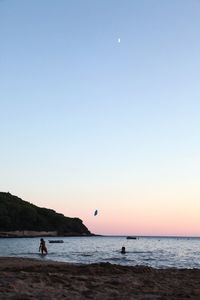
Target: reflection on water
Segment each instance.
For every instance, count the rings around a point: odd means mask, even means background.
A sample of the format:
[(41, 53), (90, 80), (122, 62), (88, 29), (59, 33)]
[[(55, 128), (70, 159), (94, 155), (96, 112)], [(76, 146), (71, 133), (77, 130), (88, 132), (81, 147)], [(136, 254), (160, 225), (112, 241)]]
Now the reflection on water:
[[(0, 239), (0, 256), (15, 256), (28, 257), (40, 259), (48, 259), (58, 261), (62, 261), (74, 263), (87, 263), (106, 262), (115, 263), (123, 265), (144, 265), (159, 268), (171, 267), (186, 268), (200, 268), (200, 238), (162, 238), (142, 237), (136, 240), (127, 240), (126, 237), (66, 237), (62, 238), (64, 242), (60, 244), (58, 243), (52, 244), (48, 242), (48, 238), (45, 238), (49, 254), (46, 256), (42, 256), (38, 253), (40, 238), (4, 238)], [(122, 245), (126, 247), (126, 254), (122, 255), (121, 250)]]

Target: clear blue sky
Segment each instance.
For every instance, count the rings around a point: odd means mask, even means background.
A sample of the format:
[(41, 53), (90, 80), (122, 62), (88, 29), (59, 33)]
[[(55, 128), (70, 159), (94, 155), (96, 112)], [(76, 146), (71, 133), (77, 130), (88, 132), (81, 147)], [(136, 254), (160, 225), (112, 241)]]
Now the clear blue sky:
[[(1, 175), (0, 182), (0, 191), (8, 191), (40, 206), (50, 207), (69, 216), (79, 216), (89, 228), (100, 233), (120, 233), (131, 232), (146, 233), (149, 221), (155, 220), (155, 226), (151, 229), (151, 233), (181, 233), (180, 229), (186, 221), (186, 213), (193, 207), (190, 218), (194, 220), (199, 209), (200, 151), (200, 18), (200, 0), (170, 0), (166, 1), (154, 0), (57, 0), (0, 0), (0, 7), (0, 162)], [(171, 213), (175, 211), (177, 220), (182, 204), (184, 208), (175, 232), (167, 226), (160, 232), (160, 216), (166, 217), (165, 223), (171, 223)], [(142, 219), (146, 208), (145, 218), (151, 217), (145, 224), (131, 223), (131, 217), (137, 212), (138, 218)], [(101, 211), (98, 220), (90, 217), (91, 212), (97, 208)], [(194, 228), (200, 225), (197, 220), (188, 233), (197, 234)], [(126, 225), (118, 219), (130, 220)], [(110, 213), (114, 215), (110, 223)]]

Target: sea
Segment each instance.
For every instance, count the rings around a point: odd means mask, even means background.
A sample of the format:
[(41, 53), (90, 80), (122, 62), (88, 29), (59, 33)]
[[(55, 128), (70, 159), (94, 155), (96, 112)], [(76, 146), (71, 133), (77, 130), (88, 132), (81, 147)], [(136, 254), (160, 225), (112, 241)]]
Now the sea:
[[(48, 249), (48, 255), (40, 255), (38, 251), (39, 250), (40, 238), (0, 238), (0, 256), (35, 258), (41, 260), (47, 260), (72, 263), (77, 264), (106, 263), (116, 264), (130, 266), (142, 265), (157, 268), (196, 268), (200, 269), (200, 237), (138, 237), (135, 239), (127, 239), (126, 236), (93, 236), (89, 237), (74, 237), (44, 238)], [(64, 243), (49, 243), (50, 240), (58, 240), (62, 239)], [(126, 253), (122, 255), (121, 249), (124, 245)]]

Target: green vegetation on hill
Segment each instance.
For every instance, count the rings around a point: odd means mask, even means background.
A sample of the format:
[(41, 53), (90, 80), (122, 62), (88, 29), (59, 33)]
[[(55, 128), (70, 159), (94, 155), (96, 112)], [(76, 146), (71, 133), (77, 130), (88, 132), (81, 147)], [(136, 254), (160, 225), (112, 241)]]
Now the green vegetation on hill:
[(26, 230), (31, 231), (57, 231), (59, 235), (89, 235), (90, 231), (86, 227), (79, 218), (75, 218), (65, 217), (63, 214), (57, 213), (53, 210), (45, 208), (41, 208), (8, 193), (0, 192), (0, 231), (17, 231), (15, 230), (24, 231)]

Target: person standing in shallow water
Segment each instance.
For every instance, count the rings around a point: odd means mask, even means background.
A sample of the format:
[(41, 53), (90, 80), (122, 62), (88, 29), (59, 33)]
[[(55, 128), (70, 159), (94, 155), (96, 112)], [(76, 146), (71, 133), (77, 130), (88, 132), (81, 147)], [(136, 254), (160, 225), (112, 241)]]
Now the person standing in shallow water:
[(47, 254), (48, 253), (47, 248), (45, 242), (43, 238), (41, 238), (40, 240), (39, 253), (41, 251), (42, 254)]

